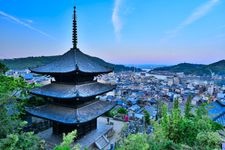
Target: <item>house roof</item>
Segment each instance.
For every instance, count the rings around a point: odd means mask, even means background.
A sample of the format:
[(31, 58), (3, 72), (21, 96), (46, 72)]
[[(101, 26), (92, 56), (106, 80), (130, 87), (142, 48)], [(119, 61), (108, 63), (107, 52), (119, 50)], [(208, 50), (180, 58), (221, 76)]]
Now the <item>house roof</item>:
[(208, 105), (208, 114), (211, 119), (220, 124), (224, 126), (225, 126), (225, 103), (221, 101), (217, 100), (218, 101), (212, 102), (212, 103)]
[(225, 126), (225, 113), (221, 114), (218, 118), (217, 117), (214, 121), (222, 125), (223, 126)]
[(30, 68), (31, 72), (41, 74), (54, 74), (78, 72), (85, 73), (92, 73), (96, 74), (107, 73), (112, 72), (112, 69), (107, 67), (103, 64), (98, 63), (95, 58), (86, 54), (85, 54), (82, 52), (77, 48), (73, 48), (69, 50), (69, 51), (62, 55), (57, 58), (56, 59), (56, 60), (51, 63), (35, 68), (31, 69)]
[(115, 87), (114, 85), (108, 84), (104, 84), (97, 82), (90, 82), (92, 83), (87, 83), (79, 85), (68, 84), (52, 83), (48, 85), (38, 88), (33, 89), (29, 92), (32, 94), (37, 95), (50, 97), (55, 98), (65, 99), (80, 98), (90, 97), (100, 95), (108, 92), (114, 89)]
[(101, 101), (97, 101), (95, 102), (90, 104), (83, 107), (77, 109), (73, 108), (65, 107), (53, 104), (49, 104), (37, 107), (26, 107), (25, 110), (31, 115), (46, 119), (53, 121), (55, 121), (66, 124), (78, 124), (87, 122), (92, 120), (102, 115), (113, 108), (114, 106), (115, 108), (116, 103), (112, 102)]
[(134, 106), (129, 107), (129, 110), (135, 111), (135, 112), (139, 110), (140, 108), (140, 106), (136, 105), (132, 105)]

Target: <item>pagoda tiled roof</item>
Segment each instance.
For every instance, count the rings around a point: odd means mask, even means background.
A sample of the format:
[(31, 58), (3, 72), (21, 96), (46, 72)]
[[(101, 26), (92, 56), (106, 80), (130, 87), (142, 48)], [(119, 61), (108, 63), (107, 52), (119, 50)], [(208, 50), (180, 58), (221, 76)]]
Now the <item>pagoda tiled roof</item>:
[(112, 72), (112, 69), (108, 67), (107, 67), (103, 64), (98, 63), (96, 60), (96, 58), (83, 53), (77, 48), (73, 48), (69, 50), (69, 51), (62, 55), (57, 58), (56, 59), (56, 60), (51, 63), (38, 67), (31, 69), (30, 68), (31, 72), (41, 74), (55, 74), (76, 72), (87, 73), (92, 73), (96, 74), (107, 73)]
[(90, 83), (86, 83), (78, 85), (69, 84), (63, 83), (52, 83), (48, 85), (41, 87), (32, 89), (30, 92), (31, 94), (48, 97), (56, 98), (65, 99), (82, 98), (95, 96), (103, 94), (108, 92), (114, 89), (115, 87), (115, 85), (99, 83), (100, 82), (92, 82)]
[(65, 107), (53, 104), (47, 104), (42, 106), (36, 107), (28, 107), (24, 109), (31, 115), (46, 119), (66, 124), (78, 124), (87, 122), (92, 120), (102, 115), (113, 108), (114, 106), (115, 108), (116, 103), (112, 102), (102, 101), (100, 101), (99, 100), (95, 102), (87, 105), (83, 107), (77, 109), (73, 108)]

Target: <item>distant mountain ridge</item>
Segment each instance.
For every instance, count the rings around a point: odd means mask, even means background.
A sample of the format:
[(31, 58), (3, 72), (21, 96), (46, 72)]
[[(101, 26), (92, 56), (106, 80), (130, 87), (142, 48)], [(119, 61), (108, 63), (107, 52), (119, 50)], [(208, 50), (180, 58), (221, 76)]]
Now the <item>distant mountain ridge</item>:
[(199, 64), (181, 63), (177, 65), (165, 67), (161, 67), (153, 69), (153, 73), (155, 71), (164, 71), (177, 73), (178, 72), (184, 72), (185, 74), (200, 75), (210, 75), (214, 74), (221, 75), (225, 75), (225, 60), (223, 60), (207, 65)]
[[(20, 58), (8, 59), (4, 59), (0, 60), (0, 63), (2, 63), (6, 65), (9, 69), (15, 69), (20, 70), (29, 68), (33, 68), (35, 67), (44, 65), (52, 62), (58, 58), (60, 56), (41, 56), (39, 57), (32, 57)], [(93, 57), (94, 60), (99, 63), (107, 67), (114, 68), (115, 73), (116, 72), (125, 71), (131, 71), (135, 70), (137, 71), (141, 71), (141, 69), (135, 68), (134, 70), (134, 67), (129, 67), (122, 65), (113, 64), (106, 62), (103, 60), (99, 58), (95, 57)]]
[(147, 69), (151, 70), (155, 68), (164, 67), (168, 65), (153, 64), (126, 64), (126, 66), (139, 68), (142, 69)]

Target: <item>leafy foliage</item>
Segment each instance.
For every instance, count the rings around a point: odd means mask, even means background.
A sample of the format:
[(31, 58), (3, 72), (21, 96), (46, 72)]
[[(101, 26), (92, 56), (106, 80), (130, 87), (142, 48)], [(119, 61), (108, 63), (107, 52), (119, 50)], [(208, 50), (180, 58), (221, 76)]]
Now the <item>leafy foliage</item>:
[(128, 112), (125, 108), (121, 107), (119, 108), (118, 108), (117, 112), (121, 114), (127, 114)]
[[(0, 75), (0, 105), (4, 105), (4, 107), (11, 106), (12, 106), (11, 110), (9, 111), (17, 112), (20, 117), (24, 116), (25, 114), (24, 106), (30, 103), (29, 99), (27, 98), (29, 97), (28, 90), (34, 87), (36, 85), (34, 84), (29, 84), (22, 78), (17, 78), (9, 77), (2, 75)], [(12, 110), (13, 109), (15, 110)]]
[(4, 74), (8, 69), (4, 64), (0, 63), (0, 74)]
[[(182, 149), (220, 149), (220, 147), (222, 140), (221, 136), (218, 134), (218, 130), (224, 129), (223, 127), (209, 119), (207, 115), (207, 111), (204, 105), (201, 106), (195, 110), (195, 112), (192, 111), (192, 107), (190, 103), (191, 99), (190, 97), (186, 104), (185, 109), (185, 113), (183, 116), (180, 109), (178, 100), (174, 100), (174, 105), (170, 113), (168, 113), (168, 109), (165, 104), (162, 106), (161, 111), (162, 116), (159, 121), (155, 121), (153, 124), (154, 131), (150, 136), (138, 134), (140, 135), (131, 135), (124, 139), (121, 145), (118, 149), (123, 149), (126, 145), (127, 149), (141, 146), (143, 142), (146, 142), (148, 145), (147, 149), (156, 150), (160, 150), (169, 149), (173, 150)], [(142, 142), (129, 142), (130, 139), (137, 138)]]
[(20, 120), (17, 116), (11, 116), (7, 114), (7, 111), (5, 107), (3, 106), (5, 105), (1, 105), (0, 108), (0, 113), (1, 111), (0, 118), (0, 139), (3, 138), (4, 138), (8, 135), (12, 133), (15, 133), (20, 131), (25, 124), (24, 122)]
[(147, 125), (150, 125), (150, 115), (145, 109), (144, 111), (144, 115), (145, 121)]
[(40, 150), (44, 149), (44, 141), (41, 141), (31, 132), (22, 133), (24, 132), (20, 133), (15, 133), (7, 135), (7, 137), (3, 139), (0, 139), (0, 149), (9, 150), (16, 150), (14, 149), (21, 150)]
[(26, 122), (21, 119), (21, 114), (24, 107), (24, 103), (26, 99), (27, 95), (27, 89), (31, 87), (33, 85), (29, 85), (22, 79), (21, 78), (15, 79), (11, 77), (7, 77), (2, 75), (1, 77), (0, 75), (0, 149), (13, 150), (15, 149), (22, 150), (26, 149), (39, 150), (43, 149), (43, 144), (33, 133), (29, 132), (23, 132), (23, 128), (26, 124)]
[(219, 148), (218, 146), (221, 142), (221, 138), (219, 134), (220, 133), (214, 132), (209, 132), (211, 131), (205, 132), (203, 131), (199, 133), (198, 134), (196, 138), (196, 139), (198, 143), (198, 146), (197, 144), (196, 148), (201, 149), (204, 147), (204, 148), (209, 150), (215, 147)]
[(20, 78), (16, 79), (11, 77), (7, 77), (2, 75), (1, 77), (0, 75), (0, 126), (1, 124), (0, 133), (0, 138), (5, 138), (8, 134), (19, 132), (24, 124), (20, 117), (21, 114), (24, 106), (24, 102), (26, 98), (27, 94), (27, 89), (31, 87), (31, 86), (27, 84), (24, 80)]
[(6, 99), (4, 98), (7, 97), (5, 96), (13, 98), (12, 97), (16, 98), (15, 97), (23, 98), (28, 95), (27, 90), (33, 87), (35, 85), (28, 84), (21, 78), (17, 78), (9, 77), (2, 75), (0, 75), (0, 100), (2, 99)]
[(118, 113), (118, 112), (115, 108), (111, 110), (106, 113), (106, 116), (109, 117), (113, 117), (117, 115)]
[(131, 134), (133, 135), (129, 135), (126, 139), (125, 138), (122, 144), (116, 149), (118, 150), (148, 150), (150, 146), (148, 142), (148, 136), (144, 134)]
[(163, 103), (161, 100), (157, 100), (157, 108), (158, 112), (157, 110), (156, 120), (157, 119), (162, 117), (162, 113)]
[(187, 118), (191, 117), (191, 109), (192, 111), (191, 100), (192, 100), (191, 96), (189, 96), (186, 103), (185, 108), (184, 112), (185, 110), (184, 114), (185, 112), (185, 117)]
[(79, 147), (79, 145), (77, 145), (73, 146), (72, 143), (74, 142), (74, 138), (76, 138), (76, 136), (77, 132), (75, 131), (71, 131), (73, 132), (66, 134), (68, 135), (63, 134), (63, 142), (59, 145), (54, 148), (54, 150), (77, 150), (81, 149)]

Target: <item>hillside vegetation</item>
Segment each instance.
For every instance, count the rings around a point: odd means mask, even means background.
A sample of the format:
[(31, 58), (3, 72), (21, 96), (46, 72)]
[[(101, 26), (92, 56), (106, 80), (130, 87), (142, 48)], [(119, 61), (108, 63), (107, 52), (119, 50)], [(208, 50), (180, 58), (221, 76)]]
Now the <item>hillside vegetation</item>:
[(212, 73), (215, 74), (221, 75), (225, 75), (225, 60), (221, 60), (221, 61), (216, 62), (208, 65), (198, 64), (182, 63), (177, 65), (166, 67), (161, 67), (153, 69), (153, 71), (164, 71), (177, 73), (178, 72), (184, 72), (185, 74), (202, 75), (212, 75)]

